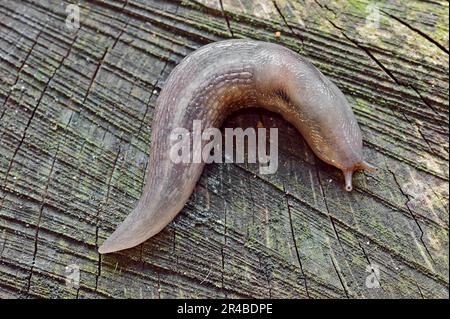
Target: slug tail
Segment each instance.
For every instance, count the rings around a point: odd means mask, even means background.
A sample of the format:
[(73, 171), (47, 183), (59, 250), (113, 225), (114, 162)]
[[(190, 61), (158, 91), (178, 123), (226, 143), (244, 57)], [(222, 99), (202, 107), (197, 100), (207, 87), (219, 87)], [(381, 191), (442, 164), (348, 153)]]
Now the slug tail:
[[(100, 254), (110, 253), (131, 248), (140, 244), (157, 234), (166, 226), (168, 225), (182, 208), (192, 192), (193, 187), (201, 171), (201, 166), (196, 166), (194, 169), (193, 179), (184, 179), (184, 183), (175, 185), (179, 188), (178, 193), (173, 191), (164, 184), (159, 184), (162, 188), (152, 188), (154, 184), (152, 181), (155, 175), (151, 172), (149, 175), (149, 179), (142, 195), (135, 208), (117, 228), (109, 238), (100, 246), (98, 250)], [(159, 194), (168, 194), (170, 193), (175, 194), (176, 201)]]
[(126, 218), (122, 224), (114, 231), (112, 235), (108, 237), (106, 241), (99, 247), (98, 252), (102, 254), (110, 253), (126, 249), (131, 248), (141, 243), (147, 239), (146, 237), (141, 235), (137, 236), (130, 236), (130, 235), (142, 233), (142, 230), (136, 229), (139, 224), (128, 218), (132, 216), (131, 214), (130, 216)]
[(119, 235), (121, 234), (116, 231), (109, 237), (108, 237), (106, 241), (98, 248), (98, 252), (101, 254), (113, 253), (114, 252), (129, 248), (131, 248), (132, 247), (127, 247), (127, 245), (122, 245), (119, 243), (126, 243), (123, 241), (119, 240), (121, 236)]
[(166, 225), (157, 225), (160, 223), (155, 223), (152, 215), (135, 209), (117, 228), (109, 238), (99, 247), (98, 252), (102, 254), (110, 253), (131, 248), (140, 244), (161, 231), (161, 229)]

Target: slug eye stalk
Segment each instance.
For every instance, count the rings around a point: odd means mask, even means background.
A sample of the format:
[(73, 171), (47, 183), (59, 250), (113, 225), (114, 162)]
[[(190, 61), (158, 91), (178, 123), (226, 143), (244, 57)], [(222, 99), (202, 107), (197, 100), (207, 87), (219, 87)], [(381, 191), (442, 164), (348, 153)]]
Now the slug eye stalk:
[(349, 192), (352, 191), (353, 187), (352, 182), (353, 171), (344, 171), (345, 186), (345, 190)]

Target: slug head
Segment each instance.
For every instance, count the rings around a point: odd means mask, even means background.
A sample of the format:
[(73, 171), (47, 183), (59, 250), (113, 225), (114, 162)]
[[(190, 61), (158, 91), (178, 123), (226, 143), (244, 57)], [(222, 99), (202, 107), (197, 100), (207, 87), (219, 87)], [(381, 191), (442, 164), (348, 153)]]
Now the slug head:
[(327, 136), (331, 136), (331, 139), (326, 141), (324, 139), (319, 140), (324, 144), (320, 145), (320, 149), (326, 152), (315, 151), (317, 155), (327, 162), (342, 170), (345, 182), (344, 186), (345, 190), (350, 192), (353, 188), (352, 181), (353, 173), (357, 170), (365, 170), (371, 172), (377, 169), (362, 159), (362, 139), (361, 132), (353, 113), (352, 108), (341, 90), (329, 79), (318, 72), (318, 83), (323, 83), (325, 86), (318, 85), (318, 87), (326, 87), (322, 90), (328, 94), (317, 94), (317, 98), (314, 102), (318, 105), (326, 106), (329, 111), (321, 113), (322, 119), (322, 127), (325, 127), (327, 131)]

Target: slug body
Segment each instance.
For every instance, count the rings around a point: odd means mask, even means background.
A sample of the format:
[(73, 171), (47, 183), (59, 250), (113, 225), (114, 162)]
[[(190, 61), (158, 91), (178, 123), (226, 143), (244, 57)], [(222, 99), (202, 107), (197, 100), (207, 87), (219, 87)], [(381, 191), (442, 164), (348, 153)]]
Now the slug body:
[(360, 130), (353, 113), (342, 92), (314, 66), (296, 53), (279, 45), (251, 40), (227, 40), (206, 45), (188, 56), (172, 71), (159, 95), (152, 130), (152, 142), (147, 181), (142, 195), (136, 207), (99, 249), (99, 253), (108, 253), (136, 246), (159, 232), (177, 215), (189, 198), (203, 170), (204, 163), (174, 163), (170, 158), (170, 149), (173, 144), (170, 136), (173, 129), (182, 127), (192, 131), (193, 120), (202, 120), (202, 128), (219, 127), (230, 113), (245, 107), (262, 107), (274, 112), (279, 113), (299, 130), (313, 151), (319, 158), (343, 171), (346, 190), (352, 190), (352, 173), (358, 169), (371, 169), (370, 165), (362, 160), (362, 140)]

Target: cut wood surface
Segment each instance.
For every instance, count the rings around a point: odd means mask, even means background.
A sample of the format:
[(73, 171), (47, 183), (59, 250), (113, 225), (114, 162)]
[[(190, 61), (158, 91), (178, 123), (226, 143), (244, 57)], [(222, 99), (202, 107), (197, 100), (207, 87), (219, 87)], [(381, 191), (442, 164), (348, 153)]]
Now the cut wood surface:
[[(136, 0), (79, 1), (80, 29), (66, 27), (68, 1), (0, 1), (0, 298), (42, 298), (184, 298), (218, 297), (291, 298), (449, 298), (449, 266), (449, 165), (448, 130), (449, 118), (449, 4), (445, 1), (364, 1), (207, 0), (189, 1)], [(279, 127), (279, 169), (275, 175), (260, 175), (255, 164), (208, 164), (191, 198), (179, 215), (161, 233), (135, 248), (113, 254), (98, 255), (97, 248), (133, 208), (143, 189), (155, 102), (168, 74), (186, 55), (205, 44), (232, 37), (256, 39), (279, 43), (308, 58), (343, 91), (353, 108), (363, 133), (365, 158), (379, 169), (374, 173), (357, 173), (353, 192), (344, 192), (341, 172), (315, 158), (299, 133), (279, 116), (259, 109), (244, 111), (227, 120), (226, 127)], [(80, 286), (67, 284), (67, 266), (80, 268)]]

